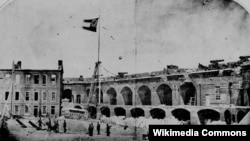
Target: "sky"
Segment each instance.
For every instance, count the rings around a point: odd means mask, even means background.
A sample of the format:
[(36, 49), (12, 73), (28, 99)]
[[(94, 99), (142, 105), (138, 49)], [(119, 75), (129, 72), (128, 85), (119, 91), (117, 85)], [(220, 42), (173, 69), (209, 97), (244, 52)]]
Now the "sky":
[(66, 0), (0, 0), (0, 37), (1, 47), (0, 56), (0, 69), (11, 68), (12, 61), (22, 61), (22, 68), (33, 69), (57, 69), (57, 60), (63, 60), (65, 77), (78, 77), (82, 75), (90, 78), (94, 70), (94, 65), (97, 59), (98, 33), (85, 30), (82, 29), (84, 19), (97, 18), (100, 14), (100, 57), (102, 64), (101, 72), (105, 76), (111, 76), (119, 72), (138, 73), (162, 70), (167, 65), (172, 64), (187, 68), (198, 67), (198, 62), (208, 66), (209, 61), (215, 59), (224, 59), (228, 62), (233, 61), (237, 61), (240, 55), (250, 55), (250, 19), (249, 14), (250, 4), (250, 0), (237, 0), (237, 2), (229, 2), (221, 0), (178, 0), (76, 0), (72, 1)]

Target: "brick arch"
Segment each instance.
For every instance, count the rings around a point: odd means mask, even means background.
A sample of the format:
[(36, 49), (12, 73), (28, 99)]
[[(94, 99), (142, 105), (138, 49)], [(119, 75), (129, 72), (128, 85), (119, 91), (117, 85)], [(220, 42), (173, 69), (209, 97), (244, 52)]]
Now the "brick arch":
[(145, 116), (145, 112), (143, 108), (141, 108), (135, 107), (137, 108), (132, 108), (130, 111), (132, 117), (136, 118), (140, 117), (144, 117)]
[(158, 108), (154, 108), (149, 111), (152, 118), (155, 119), (164, 119), (166, 116), (166, 111), (165, 113), (164, 109)]
[(69, 102), (73, 101), (72, 100), (72, 90), (70, 89), (65, 89), (63, 92), (62, 99), (66, 99), (64, 98), (69, 99)]
[(173, 101), (172, 103), (172, 90), (169, 85), (165, 84), (161, 84), (161, 86), (160, 84), (156, 90), (157, 94), (159, 97), (161, 104), (170, 105), (172, 105)]
[(112, 87), (111, 87), (106, 91), (108, 92), (106, 92), (109, 97), (110, 103), (112, 105), (117, 105), (117, 94), (116, 90)]
[(132, 105), (133, 103), (133, 93), (131, 89), (132, 88), (130, 88), (127, 86), (126, 86), (122, 88), (121, 92), (124, 102), (125, 105)]
[(138, 93), (138, 95), (141, 101), (142, 105), (151, 105), (151, 91), (149, 87), (145, 85), (143, 85), (139, 87), (137, 91)]
[(106, 106), (104, 106), (100, 108), (101, 114), (107, 116), (105, 117), (110, 117), (110, 108)]
[(184, 121), (190, 120), (191, 118), (191, 114), (189, 110), (182, 108), (175, 108), (177, 109), (173, 109), (171, 112), (173, 116), (179, 120)]
[(185, 105), (196, 105), (197, 103), (196, 99), (197, 97), (197, 92), (196, 88), (192, 82), (187, 82), (183, 84), (180, 87), (180, 93), (182, 98)]
[(126, 109), (122, 107), (116, 107), (115, 109), (114, 107), (114, 112), (116, 116), (126, 116)]
[(220, 120), (220, 112), (216, 111), (218, 110), (212, 109), (202, 109), (198, 111), (198, 116), (201, 123), (201, 124), (205, 125), (203, 124), (206, 124), (206, 120), (210, 119), (212, 121), (216, 121)]

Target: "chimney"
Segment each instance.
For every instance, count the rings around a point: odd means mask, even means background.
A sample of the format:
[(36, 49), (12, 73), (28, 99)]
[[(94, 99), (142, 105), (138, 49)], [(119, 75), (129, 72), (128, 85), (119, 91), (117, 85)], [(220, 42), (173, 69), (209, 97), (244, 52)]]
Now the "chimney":
[(58, 60), (58, 68), (59, 70), (63, 70), (63, 61), (62, 60)]
[(20, 70), (21, 68), (21, 61), (18, 61), (17, 64), (17, 69)]

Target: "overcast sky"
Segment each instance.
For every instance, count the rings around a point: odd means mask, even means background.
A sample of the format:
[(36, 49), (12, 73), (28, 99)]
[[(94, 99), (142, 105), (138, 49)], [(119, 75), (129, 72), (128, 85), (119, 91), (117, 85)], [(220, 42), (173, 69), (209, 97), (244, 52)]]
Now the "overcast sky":
[(197, 67), (198, 63), (207, 65), (211, 59), (224, 59), (227, 61), (236, 61), (240, 55), (250, 55), (250, 18), (248, 13), (245, 8), (250, 9), (250, 0), (239, 0), (245, 9), (235, 2), (229, 3), (218, 0), (208, 0), (204, 3), (200, 0), (73, 0), (75, 1), (63, 0), (0, 0), (0, 40), (1, 44), (0, 59), (0, 68), (11, 68), (12, 61), (22, 60), (22, 68), (39, 69), (57, 69), (57, 62), (60, 58), (64, 61), (65, 77), (77, 77), (82, 74), (85, 77), (89, 77), (93, 74), (94, 64), (97, 59), (97, 40), (98, 34), (82, 29), (84, 19), (95, 18), (101, 15), (101, 56), (102, 66), (107, 69), (110, 73), (102, 69), (103, 75), (108, 76), (112, 75), (111, 73), (124, 72), (135, 73), (156, 71), (161, 70), (169, 64), (174, 64), (186, 68)]

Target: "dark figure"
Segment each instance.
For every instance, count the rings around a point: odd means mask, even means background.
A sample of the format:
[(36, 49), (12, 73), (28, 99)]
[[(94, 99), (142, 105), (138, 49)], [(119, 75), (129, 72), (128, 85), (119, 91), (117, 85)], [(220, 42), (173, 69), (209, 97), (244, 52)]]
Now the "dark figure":
[(42, 121), (40, 117), (38, 121), (38, 122), (40, 130), (42, 130)]
[(55, 132), (56, 133), (60, 132), (59, 131), (59, 126), (58, 121), (55, 121), (54, 124), (54, 128), (53, 129)]
[(97, 123), (97, 132), (99, 136), (100, 134), (100, 125), (98, 121)]
[(47, 123), (48, 129), (46, 130), (51, 131), (51, 126), (52, 128), (51, 123), (51, 119), (49, 117), (49, 121)]
[(63, 124), (64, 132), (65, 134), (67, 129), (66, 126), (66, 121), (65, 119)]
[(89, 125), (88, 132), (89, 130), (89, 135), (92, 136), (93, 136), (93, 128), (94, 128), (92, 123), (90, 123)]
[(91, 134), (93, 137), (94, 126), (92, 122), (91, 125)]
[(107, 136), (110, 136), (110, 132), (111, 134), (110, 130), (111, 126), (110, 126), (107, 124), (106, 130)]

